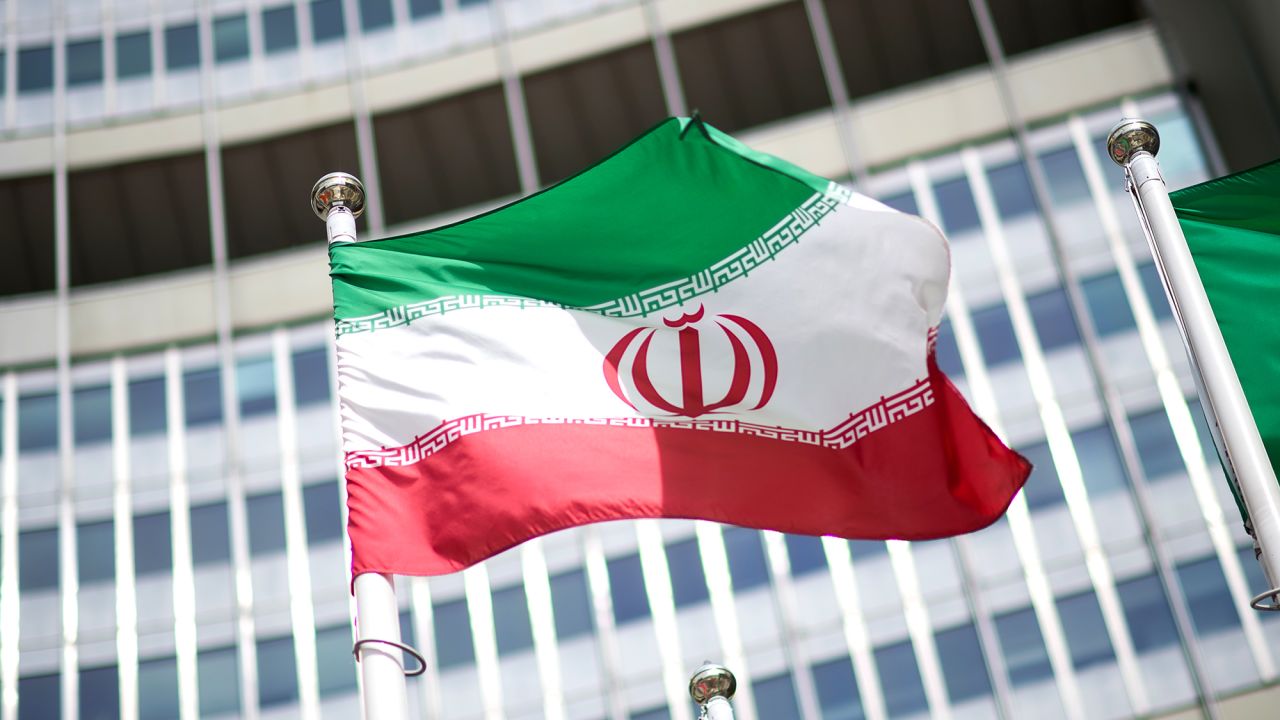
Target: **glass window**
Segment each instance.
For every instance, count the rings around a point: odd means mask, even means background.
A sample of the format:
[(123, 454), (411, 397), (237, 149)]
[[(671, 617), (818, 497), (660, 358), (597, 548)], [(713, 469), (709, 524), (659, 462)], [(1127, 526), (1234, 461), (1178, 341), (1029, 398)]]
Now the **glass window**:
[[(205, 716), (216, 715), (222, 713), (238, 713), (240, 708), (238, 661), (235, 647), (226, 647), (217, 649), (200, 651), (197, 655), (198, 688), (200, 713)], [(264, 659), (259, 651), (258, 664), (262, 667)]]
[(294, 49), (298, 46), (298, 36), (295, 7), (292, 4), (263, 10), (263, 31), (264, 49), (267, 54), (271, 54)]
[(1079, 344), (1079, 337), (1076, 326), (1065, 291), (1061, 287), (1027, 297), (1027, 304), (1043, 351), (1050, 351), (1065, 346)]
[(788, 534), (784, 536), (790, 565), (790, 571), (793, 576), (800, 576), (821, 570), (826, 568), (826, 558), (821, 538), (812, 536)]
[(500, 654), (510, 654), (532, 647), (533, 641), (529, 614), (525, 589), (521, 583), (510, 587), (493, 591), (493, 612), (498, 650)]
[(1092, 321), (1099, 335), (1104, 337), (1127, 331), (1136, 327), (1136, 323), (1127, 299), (1118, 273), (1112, 272), (1104, 275), (1084, 280), (1081, 284)]
[(249, 525), (249, 542), (250, 550), (253, 555), (262, 555), (285, 550), (285, 538), (282, 493), (277, 491), (246, 497), (246, 506)]
[(1239, 618), (1232, 599), (1227, 588), (1225, 579), (1217, 557), (1211, 556), (1198, 561), (1182, 564), (1177, 567), (1177, 575), (1188, 605), (1196, 631), (1201, 634), (1210, 634), (1239, 627)]
[[(1257, 592), (1264, 588), (1271, 587), (1266, 582), (1262, 568), (1251, 545), (1238, 548), (1237, 554), (1245, 575), (1246, 587), (1252, 591)], [(1262, 612), (1260, 617), (1265, 621), (1280, 620), (1275, 612)]]
[(934, 637), (950, 700), (954, 703), (960, 703), (975, 697), (990, 695), (991, 689), (987, 667), (976, 630), (972, 623), (939, 632)]
[(562, 640), (591, 632), (594, 627), (592, 606), (585, 574), (583, 570), (575, 570), (550, 577), (550, 585), (554, 623), (558, 638)]
[[(170, 573), (172, 568), (172, 552), (170, 515), (168, 510), (156, 513), (135, 516), (133, 522), (135, 566), (135, 573), (139, 576), (155, 573)], [(193, 535), (193, 549), (198, 546)]]
[(647, 710), (635, 712), (629, 715), (629, 720), (670, 720), (669, 709), (665, 706), (654, 708)]
[(1152, 480), (1171, 475), (1182, 473), (1184, 468), (1181, 457), (1171, 425), (1162, 407), (1148, 412), (1131, 416), (1129, 421), (1143, 470), (1148, 479)]
[(1096, 496), (1127, 487), (1127, 477), (1109, 425), (1101, 425), (1095, 427), (1073, 432), (1071, 436), (1080, 465), (1086, 487), (1092, 495)]
[(1022, 491), (1029, 508), (1033, 510), (1050, 507), (1064, 502), (1064, 496), (1047, 442), (1040, 442), (1018, 450), (1033, 466), (1032, 472)]
[(1009, 314), (1004, 303), (1000, 303), (973, 311), (971, 317), (975, 332), (984, 358), (989, 366), (995, 366), (1019, 359), (1020, 353)]
[(869, 560), (887, 554), (887, 546), (884, 541), (878, 540), (850, 540), (848, 543), (851, 555), (854, 560)]
[(36, 47), (34, 48), (19, 48), (18, 55), (17, 84), (19, 92), (23, 93), (43, 91), (52, 89), (53, 83), (53, 55), (51, 47)]
[(935, 358), (939, 369), (947, 375), (953, 378), (962, 378), (965, 373), (952, 326), (948, 318), (944, 318), (939, 325), (936, 337), (935, 352)]
[(258, 640), (257, 645), (259, 703), (264, 708), (296, 701), (298, 696), (296, 665), (292, 635), (272, 639)]
[(391, 0), (360, 0), (359, 6), (362, 30), (368, 31), (390, 26), (393, 20)]
[(276, 412), (273, 363), (270, 356), (244, 360), (237, 362), (237, 390), (239, 395), (241, 416), (246, 418)]
[(1050, 194), (1054, 202), (1061, 205), (1088, 200), (1090, 194), (1082, 166), (1073, 147), (1068, 147), (1041, 154), (1040, 158), (1046, 179), (1049, 185)]
[(1118, 583), (1117, 588), (1135, 650), (1140, 653), (1171, 646), (1178, 642), (1178, 632), (1166, 595), (1158, 578), (1153, 574)]
[(851, 662), (847, 656), (812, 665), (812, 675), (822, 713), (823, 720), (861, 720), (865, 717), (856, 680)]
[(437, 662), (442, 669), (470, 664), (474, 658), (474, 649), (468, 610), (465, 597), (452, 601), (433, 604), (433, 613)]
[(183, 379), (184, 405), (184, 415), (187, 428), (222, 422), (221, 382), (218, 368), (214, 368), (185, 372)]
[(57, 528), (20, 531), (18, 539), (19, 561), (19, 584), (21, 592), (25, 593), (33, 591), (58, 588), (59, 582), (58, 570), (59, 564), (59, 540)]
[(299, 352), (293, 355), (293, 370), (295, 390), (295, 402), (299, 407), (316, 403), (328, 403), (330, 399), (330, 378), (327, 352), (323, 347)]
[(79, 579), (81, 583), (87, 583), (103, 581), (113, 581), (115, 574), (115, 561), (114, 522), (109, 519), (104, 521), (77, 525), (76, 545)]
[[(400, 612), (398, 619), (399, 621), (401, 641), (408, 644), (413, 645), (416, 641), (417, 634), (415, 629), (413, 616), (410, 610), (407, 609)], [(405, 666), (410, 666), (407, 662)]]
[(117, 667), (113, 665), (104, 667), (79, 669), (79, 719), (84, 720), (118, 720), (120, 716), (119, 709), (119, 684)]
[(247, 18), (244, 14), (213, 19), (213, 36), (216, 62), (226, 62), (248, 57), (250, 51)]
[(345, 34), (345, 25), (342, 13), (341, 0), (311, 0), (311, 12), (313, 35), (313, 40), (317, 43), (340, 38)]
[(671, 576), (674, 603), (676, 607), (682, 607), (707, 600), (709, 596), (706, 581), (696, 540), (692, 538), (667, 545), (666, 550), (668, 565)]
[(1198, 397), (1187, 400), (1188, 408), (1196, 428), (1198, 440), (1207, 459), (1213, 462), (1219, 461), (1218, 452), (1207, 417)]
[(61, 716), (60, 674), (53, 674), (23, 677), (18, 680), (18, 720), (46, 720)]
[(138, 668), (139, 702), (139, 720), (170, 720), (179, 716), (178, 676), (175, 656), (141, 661)]
[(459, 0), (459, 5), (462, 7), (474, 6), (488, 3), (488, 0)]
[(768, 719), (799, 718), (800, 714), (793, 681), (789, 672), (778, 676), (755, 681), (752, 686), (758, 717)]
[(68, 87), (88, 84), (101, 83), (103, 79), (103, 44), (101, 38), (82, 41), (68, 42), (66, 46), (67, 82)]
[(199, 41), (197, 27), (194, 23), (165, 29), (165, 47), (167, 68), (172, 71), (195, 67), (199, 65)]
[(191, 507), (190, 511), (193, 560), (196, 565), (218, 562), (229, 562), (231, 555), (230, 549), (228, 507), (225, 501)]
[(112, 431), (111, 420), (111, 389), (107, 386), (85, 388), (76, 388), (73, 393), (73, 434), (76, 445), (83, 445), (110, 440)]
[(1058, 599), (1057, 606), (1074, 667), (1078, 670), (1113, 660), (1114, 654), (1103, 617), (1095, 595), (1092, 591)]
[(18, 438), (19, 450), (23, 452), (48, 450), (58, 447), (58, 421), (57, 398), (55, 394), (48, 394), (24, 396), (19, 398), (18, 407)]
[(617, 623), (621, 624), (649, 616), (650, 610), (641, 564), (637, 553), (623, 557), (609, 559), (607, 563), (614, 616)]
[(441, 0), (410, 0), (410, 6), (409, 6), (411, 17), (416, 18), (438, 15), (442, 12)]
[(117, 77), (121, 79), (149, 75), (152, 70), (151, 40), (149, 31), (145, 30), (139, 32), (116, 35), (116, 63)]
[(338, 480), (303, 486), (304, 509), (308, 539), (310, 543), (341, 540), (343, 533), (341, 513), (341, 503)]
[(128, 386), (128, 393), (130, 432), (134, 437), (165, 432), (167, 427), (165, 382), (163, 377), (157, 377), (131, 381)]
[(914, 215), (919, 215), (919, 209), (914, 194), (909, 191), (898, 194), (881, 199), (881, 202), (901, 212)]
[[(322, 697), (353, 692), (356, 687), (356, 678), (351, 651), (353, 640), (349, 625), (343, 624), (336, 626), (317, 630), (317, 650), (319, 689)], [(401, 638), (405, 643), (412, 644), (414, 640)]]
[(1173, 314), (1157, 268), (1154, 263), (1146, 263), (1138, 266), (1139, 276), (1145, 293), (1151, 306), (1153, 313), (1157, 320), (1170, 319)]
[(903, 641), (895, 644), (874, 649), (874, 658), (884, 692), (885, 705), (890, 717), (894, 717), (927, 711), (928, 704), (913, 649), (909, 641)]
[(1005, 220), (1011, 220), (1025, 215), (1036, 214), (1038, 210), (1024, 163), (1019, 160), (1014, 162), (996, 167), (988, 170), (988, 179), (999, 214)]
[(956, 234), (980, 228), (980, 222), (975, 202), (968, 182), (965, 177), (959, 177), (938, 183), (933, 187), (944, 230), (949, 234)]
[(725, 526), (724, 537), (733, 590), (739, 592), (764, 585), (768, 583), (768, 570), (760, 531), (743, 528)]
[(1016, 686), (1043, 680), (1052, 676), (1052, 670), (1035, 614), (1031, 608), (1021, 610), (995, 617), (997, 633), (1004, 656), (1011, 683)]

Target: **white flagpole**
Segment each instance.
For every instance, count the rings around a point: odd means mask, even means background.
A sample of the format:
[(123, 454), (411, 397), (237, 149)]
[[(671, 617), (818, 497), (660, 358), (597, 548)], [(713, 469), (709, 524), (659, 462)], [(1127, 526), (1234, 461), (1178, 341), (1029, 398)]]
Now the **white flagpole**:
[(708, 662), (699, 668), (690, 680), (689, 691), (692, 698), (702, 709), (703, 717), (709, 720), (734, 720), (734, 713), (729, 700), (736, 691), (736, 678), (726, 667)]
[(1252, 601), (1256, 609), (1280, 609), (1277, 584), (1280, 579), (1280, 486), (1262, 441), (1171, 202), (1155, 157), (1160, 147), (1158, 131), (1151, 123), (1137, 119), (1124, 119), (1113, 128), (1106, 143), (1111, 159), (1126, 169), (1127, 188), (1134, 198), (1167, 292), (1171, 298), (1185, 344), (1199, 378), (1212, 419), (1217, 423), (1223, 453), (1234, 474), (1246, 507), (1269, 588)]
[[(400, 634), (399, 615), (393, 577), (378, 573), (363, 573), (355, 578), (356, 618), (357, 643), (354, 651), (361, 671), (363, 717), (367, 720), (408, 720), (407, 692)], [(329, 244), (357, 241), (355, 220), (364, 211), (365, 195), (363, 185), (354, 176), (338, 172), (323, 176), (312, 189), (312, 208), (326, 223)]]

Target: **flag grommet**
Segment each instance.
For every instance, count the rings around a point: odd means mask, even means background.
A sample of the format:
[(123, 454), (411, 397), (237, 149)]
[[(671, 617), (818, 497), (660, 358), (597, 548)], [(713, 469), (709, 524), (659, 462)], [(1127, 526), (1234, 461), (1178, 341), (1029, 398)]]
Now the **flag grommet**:
[(375, 638), (362, 638), (354, 643), (352, 652), (358, 663), (360, 659), (360, 652), (363, 645), (372, 643), (376, 643), (395, 647), (412, 656), (418, 662), (418, 667), (404, 672), (405, 677), (415, 677), (424, 674), (427, 668), (425, 658), (415, 648), (399, 642)]

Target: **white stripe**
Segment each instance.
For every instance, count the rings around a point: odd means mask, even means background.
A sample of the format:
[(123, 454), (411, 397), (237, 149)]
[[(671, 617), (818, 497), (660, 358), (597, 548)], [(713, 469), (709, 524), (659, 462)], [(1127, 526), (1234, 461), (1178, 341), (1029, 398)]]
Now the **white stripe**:
[(113, 506), (116, 576), (116, 600), (118, 672), (122, 720), (137, 720), (139, 708), (137, 614), (134, 557), (134, 543), (131, 505), (132, 501), (128, 383), (124, 358), (117, 355), (111, 359), (111, 389), (113, 472), (115, 480)]

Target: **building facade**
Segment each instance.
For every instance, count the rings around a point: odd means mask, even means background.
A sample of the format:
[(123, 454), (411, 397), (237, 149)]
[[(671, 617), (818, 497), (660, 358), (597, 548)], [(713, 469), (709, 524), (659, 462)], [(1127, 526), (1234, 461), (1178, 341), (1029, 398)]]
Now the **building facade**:
[(428, 658), (426, 674), (409, 682), (415, 718), (692, 720), (687, 678), (705, 658), (728, 664), (738, 676), (740, 719), (1263, 717), (1275, 702), (1280, 622), (1247, 608), (1264, 584), (1215, 456), (1168, 304), (1104, 138), (1120, 116), (1145, 116), (1163, 133), (1162, 168), (1174, 188), (1223, 171), (1218, 141), (1144, 4), (1136, 2), (993, 0), (5, 0), (0, 58), (0, 190), (9, 217), (0, 272), (0, 719), (357, 718), (324, 231), (306, 202), (314, 180), (335, 169), (359, 175), (370, 191), (364, 238), (417, 230), (493, 207), (573, 174), (664, 117), (693, 111), (750, 144), (938, 223), (952, 239), (953, 279), (938, 359), (986, 421), (1037, 466), (1006, 518), (969, 537), (921, 543), (818, 539), (684, 521), (616, 522), (552, 534), (454, 576), (399, 579), (402, 634)]

